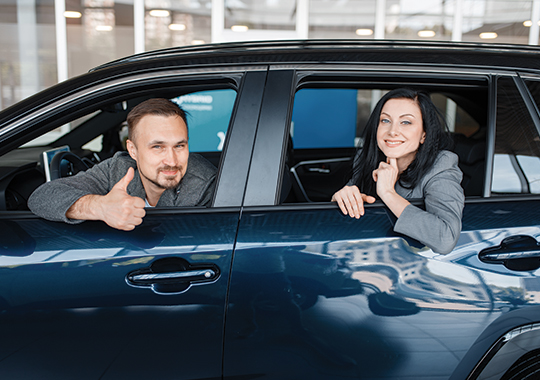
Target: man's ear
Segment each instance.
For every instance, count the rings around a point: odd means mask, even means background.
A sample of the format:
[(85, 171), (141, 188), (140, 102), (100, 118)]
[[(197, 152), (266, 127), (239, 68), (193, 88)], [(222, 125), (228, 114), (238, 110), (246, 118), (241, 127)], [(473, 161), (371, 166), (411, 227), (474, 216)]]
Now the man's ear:
[(137, 161), (137, 150), (135, 145), (130, 139), (126, 140), (126, 147), (130, 156), (136, 161)]

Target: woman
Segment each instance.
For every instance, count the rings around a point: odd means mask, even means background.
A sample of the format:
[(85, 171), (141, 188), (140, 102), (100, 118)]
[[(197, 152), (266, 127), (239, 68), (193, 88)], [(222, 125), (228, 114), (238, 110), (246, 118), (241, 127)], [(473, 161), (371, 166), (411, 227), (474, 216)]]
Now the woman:
[[(458, 156), (448, 150), (453, 145), (440, 113), (426, 93), (404, 88), (393, 90), (384, 95), (377, 104), (368, 121), (364, 135), (364, 145), (355, 156), (353, 168), (353, 176), (346, 186), (333, 195), (332, 201), (336, 201), (344, 214), (356, 218), (364, 215), (364, 202), (373, 203), (376, 195), (383, 201), (398, 219), (394, 227), (395, 232), (414, 238), (439, 253), (448, 253), (455, 247), (461, 231), (461, 220), (464, 201), (463, 190), (460, 185), (462, 174), (458, 166)], [(425, 210), (410, 204), (408, 199), (423, 198), (425, 205)]]

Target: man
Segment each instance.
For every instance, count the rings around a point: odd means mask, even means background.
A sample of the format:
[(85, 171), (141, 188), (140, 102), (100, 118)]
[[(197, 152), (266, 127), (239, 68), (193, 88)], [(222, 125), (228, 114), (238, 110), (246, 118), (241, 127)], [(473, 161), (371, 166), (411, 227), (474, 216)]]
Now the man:
[(157, 99), (146, 100), (133, 108), (127, 116), (128, 128), (127, 152), (118, 152), (111, 158), (73, 177), (63, 178), (43, 184), (30, 197), (28, 203), (30, 210), (39, 216), (49, 220), (71, 223), (78, 223), (84, 220), (100, 220), (115, 228), (123, 230), (131, 230), (141, 223), (146, 213), (144, 207), (165, 206), (205, 206), (209, 204), (215, 187), (216, 168), (201, 156), (189, 153), (187, 120), (185, 112), (176, 104), (166, 99)]

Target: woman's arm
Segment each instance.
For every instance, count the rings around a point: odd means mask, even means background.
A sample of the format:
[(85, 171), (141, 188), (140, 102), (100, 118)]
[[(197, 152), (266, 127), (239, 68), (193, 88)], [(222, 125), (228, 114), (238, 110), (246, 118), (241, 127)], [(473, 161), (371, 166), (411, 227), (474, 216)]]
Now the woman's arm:
[(461, 223), (464, 200), (463, 190), (460, 184), (463, 175), (457, 165), (457, 156), (450, 154), (444, 154), (436, 163), (434, 168), (421, 183), (423, 187), (425, 210), (409, 204), (400, 215), (394, 227), (394, 231), (416, 239), (438, 253), (445, 254), (451, 252), (457, 243), (461, 230)]

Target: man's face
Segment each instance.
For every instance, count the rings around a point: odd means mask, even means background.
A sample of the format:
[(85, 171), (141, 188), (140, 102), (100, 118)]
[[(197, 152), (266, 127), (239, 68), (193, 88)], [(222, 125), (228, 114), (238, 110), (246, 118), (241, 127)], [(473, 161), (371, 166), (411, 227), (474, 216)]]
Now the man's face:
[(145, 115), (137, 124), (134, 132), (133, 141), (128, 139), (127, 148), (130, 155), (136, 162), (146, 192), (151, 191), (161, 194), (166, 189), (176, 188), (182, 178), (186, 173), (189, 155), (187, 127), (181, 117), (175, 116), (168, 117), (152, 115)]

